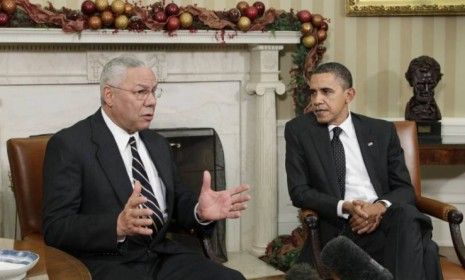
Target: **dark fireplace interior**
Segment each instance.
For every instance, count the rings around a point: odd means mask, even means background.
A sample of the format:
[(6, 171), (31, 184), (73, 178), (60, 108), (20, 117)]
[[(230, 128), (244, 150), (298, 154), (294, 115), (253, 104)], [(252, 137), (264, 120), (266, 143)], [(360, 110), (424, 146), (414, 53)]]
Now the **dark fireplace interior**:
[[(161, 129), (155, 130), (166, 138), (170, 143), (179, 171), (182, 181), (198, 195), (202, 184), (203, 171), (207, 170), (211, 173), (212, 179), (212, 188), (215, 190), (224, 190), (226, 186), (225, 179), (224, 157), (222, 145), (218, 136), (214, 129), (210, 128), (177, 128), (173, 129)], [(219, 260), (223, 261), (227, 261), (225, 238), (225, 221), (218, 221), (211, 238), (213, 249)], [(192, 240), (178, 239), (178, 241), (192, 245)]]

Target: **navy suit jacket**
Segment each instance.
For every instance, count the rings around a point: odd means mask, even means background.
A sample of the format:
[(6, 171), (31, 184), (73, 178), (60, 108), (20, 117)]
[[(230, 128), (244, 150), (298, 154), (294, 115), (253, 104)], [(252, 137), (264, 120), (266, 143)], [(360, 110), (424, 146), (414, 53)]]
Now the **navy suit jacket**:
[[(322, 245), (337, 235), (337, 204), (341, 197), (340, 191), (337, 185), (335, 168), (333, 163), (329, 132), (327, 125), (318, 123), (313, 113), (308, 113), (292, 120), (287, 123), (285, 128), (286, 150), (286, 168), (289, 194), (294, 206), (300, 208), (307, 208), (317, 211), (320, 216), (320, 234)], [(354, 126), (364, 162), (370, 178), (379, 199), (385, 199), (393, 203), (407, 203), (415, 206), (415, 197), (408, 170), (405, 164), (404, 155), (393, 123), (377, 119), (370, 118), (359, 114), (351, 113)]]
[(211, 231), (214, 225), (200, 226), (194, 216), (194, 208), (198, 198), (180, 182), (176, 167), (168, 143), (163, 137), (151, 130), (140, 131), (140, 136), (166, 188), (166, 202), (168, 214), (168, 222), (153, 238), (142, 236), (127, 236), (124, 243), (118, 244), (116, 232), (117, 218), (132, 192), (132, 185), (116, 143), (99, 110), (93, 115), (55, 134), (50, 140), (47, 146), (44, 164), (44, 204), (43, 215), (44, 237), (47, 244), (64, 250), (76, 256), (91, 267), (94, 261), (108, 261), (114, 264), (139, 259), (151, 252), (152, 257), (162, 253), (172, 253), (189, 252), (187, 248), (166, 238), (166, 232), (169, 224), (174, 220), (182, 227), (205, 231)]

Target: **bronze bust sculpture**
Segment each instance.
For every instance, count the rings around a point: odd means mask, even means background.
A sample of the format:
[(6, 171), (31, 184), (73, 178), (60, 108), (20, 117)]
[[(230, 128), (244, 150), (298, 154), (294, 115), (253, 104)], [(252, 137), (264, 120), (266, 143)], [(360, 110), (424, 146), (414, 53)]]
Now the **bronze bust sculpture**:
[(434, 89), (441, 79), (442, 75), (439, 63), (434, 58), (427, 56), (421, 56), (411, 60), (408, 70), (405, 74), (405, 77), (409, 83), (413, 88), (413, 95), (407, 104), (405, 112), (405, 120), (413, 120), (417, 122), (436, 122), (442, 119), (441, 114), (436, 102), (434, 99)]

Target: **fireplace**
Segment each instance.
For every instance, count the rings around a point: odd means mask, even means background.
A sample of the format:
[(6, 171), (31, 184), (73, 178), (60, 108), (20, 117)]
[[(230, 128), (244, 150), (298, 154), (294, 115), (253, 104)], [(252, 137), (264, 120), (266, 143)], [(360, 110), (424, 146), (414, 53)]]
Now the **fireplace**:
[[(1, 229), (3, 237), (13, 237), (15, 229), (15, 206), (8, 175), (9, 169), (6, 153), (6, 142), (9, 138), (56, 132), (94, 113), (100, 107), (98, 78), (104, 64), (111, 59), (122, 54), (131, 54), (146, 62), (157, 73), (157, 77), (165, 93), (157, 103), (156, 114), (151, 129), (212, 127), (221, 141), (224, 157), (224, 175), (227, 188), (248, 182), (252, 187), (250, 191), (252, 198), (241, 219), (226, 220), (226, 248), (228, 252), (251, 252), (255, 255), (263, 254), (268, 242), (277, 235), (277, 160), (275, 95), (284, 93), (285, 87), (279, 80), (279, 52), (284, 46), (299, 43), (300, 32), (246, 32), (225, 31), (224, 37), (213, 31), (200, 30), (196, 33), (180, 30), (173, 36), (160, 32), (137, 32), (85, 31), (79, 34), (67, 34), (55, 29), (2, 28), (0, 32), (0, 58), (3, 66), (0, 70), (0, 159), (2, 218)], [(219, 171), (215, 170), (215, 179), (219, 185)], [(184, 152), (176, 157), (186, 157)]]
[[(202, 184), (203, 171), (208, 170), (212, 177), (212, 189), (216, 191), (224, 190), (226, 186), (225, 177), (225, 167), (223, 149), (221, 142), (216, 132), (213, 128), (178, 128), (174, 129), (160, 129), (156, 131), (169, 140), (173, 155), (178, 167), (179, 173), (183, 183), (198, 196), (200, 193), (200, 188)], [(218, 221), (211, 237), (213, 250), (219, 260), (223, 262), (227, 261), (226, 244), (225, 233), (226, 235), (225, 220)], [(193, 240), (185, 240), (178, 236), (180, 242), (190, 244)]]

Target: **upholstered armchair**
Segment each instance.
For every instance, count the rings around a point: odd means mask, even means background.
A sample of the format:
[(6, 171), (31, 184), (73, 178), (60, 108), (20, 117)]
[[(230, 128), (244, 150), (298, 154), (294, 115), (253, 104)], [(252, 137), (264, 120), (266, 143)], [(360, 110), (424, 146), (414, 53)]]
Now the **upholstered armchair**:
[[(7, 140), (7, 151), (10, 165), (11, 173), (12, 186), (16, 202), (18, 216), (22, 240), (37, 240), (43, 243), (42, 220), (43, 190), (43, 178), (42, 174), (46, 145), (52, 135), (44, 135), (42, 136), (34, 136), (26, 138), (15, 138)], [(193, 231), (188, 231), (172, 227), (171, 226), (169, 233), (174, 238), (181, 239), (185, 242), (189, 242), (189, 246), (196, 245), (201, 245), (204, 255), (215, 261), (219, 261), (212, 249), (211, 241), (208, 237), (198, 235)], [(186, 233), (199, 239), (193, 242), (191, 237), (183, 237)]]
[[(415, 189), (416, 200), (416, 204), (419, 210), (424, 213), (437, 218), (449, 224), (450, 232), (456, 254), (461, 264), (461, 266), (441, 256), (441, 266), (445, 280), (450, 279), (465, 279), (465, 248), (461, 234), (460, 225), (463, 219), (463, 214), (453, 206), (439, 201), (422, 196), (421, 191), (421, 182), (418, 143), (416, 129), (416, 123), (411, 121), (397, 121), (395, 125), (405, 157), (406, 164), (409, 171), (412, 183)], [(310, 238), (311, 242), (313, 258), (316, 260), (314, 265), (323, 279), (331, 279), (329, 272), (320, 259), (321, 245), (319, 240), (318, 217), (318, 213), (309, 209), (301, 209), (299, 215), (304, 227), (308, 230), (307, 238)]]

